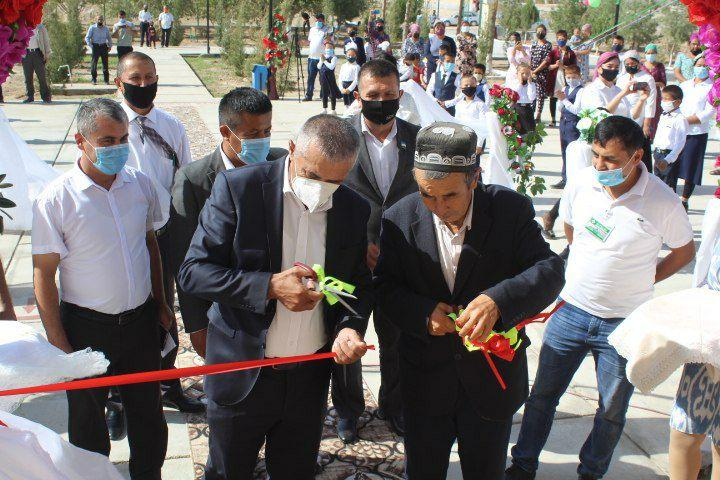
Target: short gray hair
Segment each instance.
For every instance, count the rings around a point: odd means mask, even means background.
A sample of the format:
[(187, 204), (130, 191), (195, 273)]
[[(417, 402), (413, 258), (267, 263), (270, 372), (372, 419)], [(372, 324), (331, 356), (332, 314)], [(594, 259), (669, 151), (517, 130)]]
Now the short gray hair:
[(86, 138), (95, 132), (98, 118), (108, 118), (119, 123), (128, 124), (128, 119), (127, 115), (120, 104), (113, 100), (105, 98), (95, 98), (83, 103), (78, 110), (77, 125), (78, 132)]
[[(425, 179), (433, 180), (439, 180), (447, 178), (452, 172), (448, 172), (420, 169), (414, 168), (414, 174), (417, 178), (417, 173), (420, 171), (424, 172)], [(472, 170), (465, 172), (465, 181), (468, 186), (472, 185), (472, 184), (480, 168), (476, 168)]]
[(309, 145), (317, 146), (323, 156), (333, 162), (347, 161), (350, 156), (354, 161), (358, 152), (360, 139), (356, 130), (349, 122), (334, 115), (321, 114), (309, 118), (300, 129), (295, 142), (298, 153), (302, 155)]

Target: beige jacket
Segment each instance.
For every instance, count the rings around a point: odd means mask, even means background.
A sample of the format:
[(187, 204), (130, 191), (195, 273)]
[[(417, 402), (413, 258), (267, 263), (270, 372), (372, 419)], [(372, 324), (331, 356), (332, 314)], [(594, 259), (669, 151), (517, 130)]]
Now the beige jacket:
[[(39, 48), (44, 57), (47, 62), (51, 54), (51, 49), (49, 35), (47, 30), (43, 24), (38, 24), (34, 30), (34, 34), (31, 38), (31, 45), (33, 45), (33, 40), (37, 42), (37, 48)], [(27, 47), (29, 48), (33, 48), (32, 46)]]

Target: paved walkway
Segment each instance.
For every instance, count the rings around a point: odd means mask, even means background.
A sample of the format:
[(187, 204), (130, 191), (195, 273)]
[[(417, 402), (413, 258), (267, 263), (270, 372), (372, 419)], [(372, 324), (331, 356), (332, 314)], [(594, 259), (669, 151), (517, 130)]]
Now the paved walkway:
[[(621, 480), (663, 479), (667, 474), (668, 417), (679, 376), (678, 372), (650, 395), (634, 394), (624, 435), (616, 453), (608, 478)], [(588, 357), (576, 375), (567, 394), (562, 398), (552, 433), (541, 458), (542, 466), (537, 478), (541, 480), (575, 479), (578, 451), (591, 427), (597, 399), (596, 384), (592, 359)], [(63, 170), (71, 165), (75, 157), (73, 134), (75, 113), (80, 99), (64, 99), (51, 105), (10, 103), (2, 107), (17, 131), (44, 160)], [(217, 99), (213, 99), (180, 56), (181, 48), (147, 50), (157, 62), (160, 83), (157, 104), (170, 106), (174, 112), (192, 111), (191, 118), (201, 119), (203, 132), (209, 130), (217, 142)], [(32, 294), (32, 276), (29, 235), (6, 234), (0, 237), (0, 250), (18, 312), (40, 328)], [(185, 416), (173, 411), (167, 411), (171, 442), (163, 477), (175, 480), (193, 479), (194, 475), (190, 454)], [(301, 104), (294, 100), (274, 102), (273, 146), (286, 146), (294, 131), (306, 118), (321, 111), (320, 102)], [(19, 413), (66, 434), (66, 408), (64, 396), (56, 394), (31, 398), (21, 408)], [(705, 168), (705, 186), (699, 187), (691, 201), (690, 216), (698, 239), (703, 210), (714, 191), (714, 178), (707, 175), (715, 156), (720, 153), (720, 143), (714, 139), (709, 145)], [(557, 182), (560, 168), (558, 130), (549, 130), (549, 135), (536, 156), (539, 170), (549, 184)], [(379, 386), (378, 355), (370, 351), (364, 359), (364, 378), (376, 396)], [(657, 294), (663, 294), (690, 286), (691, 266), (657, 286)], [(534, 376), (543, 326), (530, 326), (529, 332), (534, 344), (529, 350), (530, 376)], [(538, 216), (550, 209), (561, 192), (552, 189), (534, 200)], [(126, 441), (114, 443), (111, 457), (126, 474), (128, 453)], [(462, 479), (458, 458), (454, 454), (450, 468), (449, 478)], [(564, 247), (565, 239), (552, 241), (552, 248), (558, 252)], [(376, 344), (374, 329), (369, 328), (368, 341)], [(214, 143), (204, 139), (206, 150), (214, 147)], [(186, 125), (192, 136), (195, 130), (194, 125)], [(517, 426), (513, 430), (513, 441), (517, 434)], [(514, 420), (520, 423), (521, 411)], [(191, 53), (201, 53), (197, 47)]]

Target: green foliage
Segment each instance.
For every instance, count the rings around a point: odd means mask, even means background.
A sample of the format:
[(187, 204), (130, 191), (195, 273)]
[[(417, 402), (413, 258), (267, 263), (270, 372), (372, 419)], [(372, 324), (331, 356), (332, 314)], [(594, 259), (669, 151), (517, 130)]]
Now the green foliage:
[(572, 29), (580, 27), (583, 23), (583, 16), (588, 8), (586, 7), (576, 0), (560, 0), (557, 5), (557, 8), (550, 13), (550, 27), (555, 30), (563, 29), (568, 30), (571, 35), (572, 33)]
[(662, 41), (667, 42), (667, 52), (658, 51), (668, 62), (672, 53), (682, 48), (688, 40), (690, 35), (697, 27), (688, 20), (687, 10), (684, 5), (675, 4), (665, 8), (659, 17), (660, 30), (662, 34)]
[(539, 18), (539, 11), (535, 6), (535, 2), (532, 0), (526, 0), (524, 4), (520, 7), (521, 20), (521, 24), (522, 28), (526, 30), (530, 28)]
[(505, 0), (500, 2), (498, 13), (498, 24), (505, 29), (509, 33), (517, 31), (526, 30), (523, 25), (522, 11), (523, 11), (523, 0)]
[(405, 21), (405, 15), (408, 2), (410, 3), (409, 19), (409, 23), (414, 23), (418, 15), (422, 14), (423, 2), (422, 0), (392, 0), (388, 8), (386, 22), (388, 33), (392, 39), (398, 40), (398, 39), (402, 40), (403, 24)]
[(180, 16), (176, 16), (173, 22), (173, 27), (171, 31), (170, 38), (170, 46), (179, 46), (184, 38), (184, 28), (182, 27), (182, 23), (179, 17)]
[[(650, 43), (658, 37), (658, 18), (660, 14), (656, 13), (625, 29), (622, 33), (626, 40), (626, 44), (634, 48)], [(651, 7), (653, 3), (657, 4), (658, 2), (649, 2), (645, 0), (624, 0), (621, 4), (620, 18), (622, 22), (637, 18), (641, 15), (644, 15), (646, 10)], [(687, 12), (684, 17), (687, 18)]]
[(85, 33), (79, 17), (81, 4), (80, 0), (53, 0), (44, 6), (44, 22), (49, 34), (52, 53), (46, 66), (51, 83), (66, 83), (69, 79), (69, 73), (83, 61), (85, 46), (83, 38)]
[(363, 11), (367, 9), (367, 0), (324, 0), (323, 5), (323, 11), (326, 15), (331, 14), (335, 16), (339, 26), (341, 26), (345, 20), (350, 20), (360, 16)]

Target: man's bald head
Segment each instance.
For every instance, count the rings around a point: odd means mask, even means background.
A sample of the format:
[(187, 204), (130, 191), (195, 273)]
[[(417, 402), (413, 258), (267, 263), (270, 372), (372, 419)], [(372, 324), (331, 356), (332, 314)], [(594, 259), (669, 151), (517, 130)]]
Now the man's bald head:
[(129, 53), (125, 55), (118, 61), (116, 74), (117, 78), (122, 79), (124, 74), (129, 67), (135, 64), (141, 63), (145, 63), (149, 64), (152, 68), (153, 72), (156, 73), (156, 69), (155, 64), (152, 58), (146, 54), (141, 52), (134, 51)]

